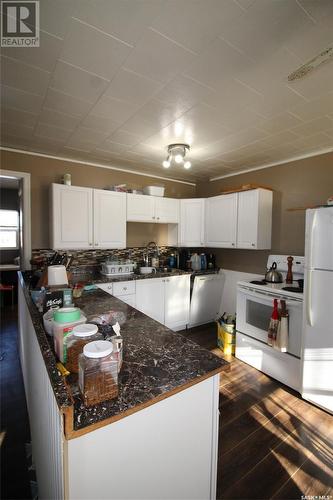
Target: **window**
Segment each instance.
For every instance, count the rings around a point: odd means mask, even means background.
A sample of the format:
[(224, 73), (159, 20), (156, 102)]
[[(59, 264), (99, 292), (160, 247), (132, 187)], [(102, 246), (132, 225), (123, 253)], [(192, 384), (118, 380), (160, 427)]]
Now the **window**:
[(19, 249), (19, 215), (18, 211), (14, 210), (6, 210), (0, 209), (0, 249)]

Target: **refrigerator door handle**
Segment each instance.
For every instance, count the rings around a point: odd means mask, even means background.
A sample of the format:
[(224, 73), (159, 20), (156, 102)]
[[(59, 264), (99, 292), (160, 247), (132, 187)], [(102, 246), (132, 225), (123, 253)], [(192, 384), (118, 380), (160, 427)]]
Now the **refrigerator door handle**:
[(310, 327), (314, 326), (313, 325), (312, 316), (312, 270), (308, 270), (307, 283), (307, 295), (306, 312), (307, 322)]
[(311, 225), (310, 235), (309, 248), (309, 256), (308, 260), (309, 264), (309, 267), (312, 268), (313, 256), (314, 237), (314, 231), (316, 223), (317, 211), (315, 211), (313, 217)]

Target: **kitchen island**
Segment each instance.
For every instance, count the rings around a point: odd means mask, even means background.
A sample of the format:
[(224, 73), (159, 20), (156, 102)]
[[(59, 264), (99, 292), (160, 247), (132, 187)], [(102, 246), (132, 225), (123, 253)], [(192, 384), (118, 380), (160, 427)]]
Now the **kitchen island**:
[(184, 337), (172, 331), (128, 305), (100, 290), (85, 293), (76, 303), (90, 320), (109, 311), (115, 312), (121, 325), (121, 333), (124, 340), (124, 361), (119, 377), (119, 398), (89, 407), (85, 406), (78, 391), (76, 377), (72, 376), (65, 380), (58, 372), (50, 341), (43, 328), (41, 316), (33, 304), (23, 278), (20, 273), (19, 293), (20, 354), (30, 421), (33, 448), (40, 498), (85, 498), (90, 499), (147, 498), (215, 498), (217, 457), (219, 373), (226, 367), (227, 363)]

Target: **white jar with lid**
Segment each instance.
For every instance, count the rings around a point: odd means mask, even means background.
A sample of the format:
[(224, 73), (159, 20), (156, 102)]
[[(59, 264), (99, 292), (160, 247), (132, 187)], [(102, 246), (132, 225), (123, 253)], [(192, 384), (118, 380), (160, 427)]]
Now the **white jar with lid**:
[(79, 357), (79, 386), (85, 405), (90, 406), (106, 400), (112, 399), (118, 396), (118, 361), (113, 354), (113, 346), (111, 342), (102, 340), (98, 340), (84, 345), (83, 352)]
[(98, 326), (94, 324), (88, 323), (80, 324), (75, 326), (72, 331), (72, 335), (68, 338), (67, 343), (67, 357), (65, 365), (68, 371), (72, 373), (78, 373), (79, 369), (79, 365), (78, 363), (79, 357), (82, 353), (85, 345), (93, 341), (103, 340), (103, 335), (98, 330)]

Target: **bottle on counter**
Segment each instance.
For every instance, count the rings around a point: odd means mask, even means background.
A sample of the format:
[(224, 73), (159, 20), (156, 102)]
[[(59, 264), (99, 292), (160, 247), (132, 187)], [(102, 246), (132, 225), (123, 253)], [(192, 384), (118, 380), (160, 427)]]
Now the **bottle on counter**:
[(205, 253), (201, 253), (200, 257), (201, 265), (201, 270), (206, 270), (207, 268), (207, 259)]
[(175, 268), (176, 266), (176, 258), (174, 253), (172, 253), (171, 255), (170, 253), (168, 264), (169, 262), (169, 267), (171, 268)]
[(85, 405), (89, 406), (97, 404), (103, 401), (118, 397), (118, 361), (113, 354), (113, 346), (111, 342), (102, 340), (88, 343), (83, 347), (83, 352), (79, 357), (79, 386)]

